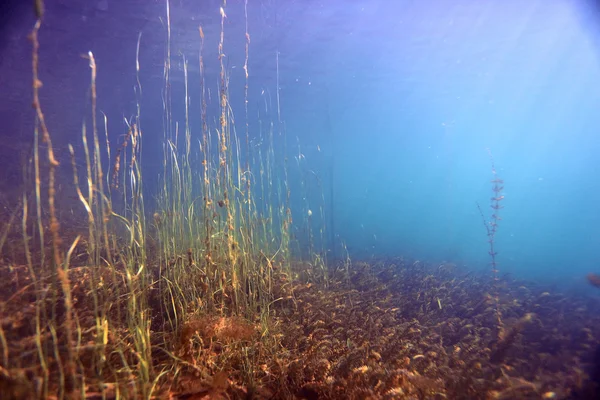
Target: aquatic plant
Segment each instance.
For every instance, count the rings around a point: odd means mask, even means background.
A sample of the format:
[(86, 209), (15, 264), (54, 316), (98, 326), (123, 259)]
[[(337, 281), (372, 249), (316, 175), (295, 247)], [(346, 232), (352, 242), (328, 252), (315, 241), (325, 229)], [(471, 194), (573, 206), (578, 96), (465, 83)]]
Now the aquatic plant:
[(500, 204), (504, 199), (504, 195), (502, 195), (504, 181), (498, 177), (493, 157), (491, 152), (488, 148), (488, 153), (491, 163), (493, 180), (491, 180), (492, 188), (491, 188), (493, 195), (490, 199), (490, 207), (492, 211), (490, 218), (486, 218), (479, 204), (477, 205), (485, 227), (488, 240), (489, 248), (488, 253), (491, 259), (490, 263), (493, 281), (492, 284), (496, 313), (496, 317), (499, 331), (499, 336), (502, 336), (502, 328), (503, 328), (501, 311), (499, 304), (499, 297), (498, 286), (499, 282), (497, 264), (497, 250), (495, 246), (495, 241), (498, 225), (500, 220), (499, 211), (504, 207)]
[[(248, 119), (249, 51), (250, 35), (245, 27), (245, 147), (236, 131), (229, 96), (229, 72), (224, 62), (225, 2), (220, 9), (218, 116), (208, 115), (208, 87), (204, 78), (204, 31), (199, 27), (201, 128), (190, 126), (188, 60), (182, 55), (185, 121), (174, 120), (172, 111), (176, 101), (171, 90), (171, 38), (170, 3), (166, 1), (166, 36), (163, 99), (163, 169), (156, 207), (149, 212), (146, 205), (143, 172), (140, 63), (139, 56), (141, 33), (138, 37), (135, 68), (136, 78), (136, 112), (126, 123), (121, 141), (111, 153), (107, 114), (98, 120), (95, 57), (91, 51), (86, 54), (90, 72), (89, 112), (81, 130), (82, 155), (69, 146), (74, 191), (82, 209), (70, 212), (86, 221), (85, 232), (78, 232), (66, 220), (61, 228), (55, 190), (59, 165), (38, 94), (42, 86), (39, 74), (39, 32), (44, 18), (43, 1), (35, 1), (37, 20), (31, 33), (33, 104), (36, 118), (32, 162), (24, 168), (28, 189), (24, 192), (20, 214), (25, 268), (13, 267), (7, 272), (17, 285), (0, 304), (3, 314), (17, 311), (21, 303), (27, 304), (26, 311), (11, 318), (13, 328), (4, 331), (7, 321), (0, 326), (1, 364), (7, 392), (23, 391), (25, 398), (74, 398), (97, 394), (104, 397), (145, 398), (170, 390), (185, 391), (189, 376), (200, 376), (221, 391), (231, 365), (241, 366), (243, 382), (251, 386), (261, 373), (255, 364), (266, 363), (280, 345), (272, 320), (275, 306), (294, 295), (287, 289), (293, 273), (291, 190), (285, 153), (276, 150), (275, 134), (283, 137), (280, 107), (277, 103), (277, 123), (259, 121), (258, 145), (251, 144)], [(308, 232), (309, 249), (301, 255), (311, 261), (296, 263), (301, 268), (308, 266), (326, 277), (324, 258), (313, 249), (313, 232)], [(19, 213), (13, 212), (0, 237), (0, 248), (4, 246)], [(309, 229), (318, 229), (323, 240), (325, 228), (311, 223), (309, 214), (302, 219)], [(18, 376), (25, 367), (35, 379), (22, 381)], [(32, 315), (33, 326), (22, 322)], [(78, 157), (84, 160), (83, 171), (77, 161)]]

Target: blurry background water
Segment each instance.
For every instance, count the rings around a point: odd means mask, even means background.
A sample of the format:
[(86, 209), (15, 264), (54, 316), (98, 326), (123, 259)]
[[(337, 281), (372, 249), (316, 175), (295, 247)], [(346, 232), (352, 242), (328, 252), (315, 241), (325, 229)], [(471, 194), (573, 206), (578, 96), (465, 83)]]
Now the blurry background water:
[[(389, 0), (248, 0), (250, 133), (257, 140), (258, 120), (277, 121), (277, 69), (279, 77), (280, 108), (292, 166), (299, 162), (304, 172), (290, 178), (304, 181), (315, 198), (323, 191), (327, 227), (336, 243), (345, 242), (353, 259), (401, 255), (434, 262), (446, 260), (480, 271), (489, 269), (487, 238), (476, 204), (489, 213), (491, 166), (486, 148), (490, 148), (506, 188), (497, 240), (499, 270), (522, 278), (555, 281), (568, 288), (583, 284), (586, 272), (600, 272), (600, 180), (598, 167), (600, 116), (600, 46), (596, 6), (576, 0), (395, 1)], [(46, 0), (46, 17), (40, 34), (42, 99), (62, 167), (62, 188), (70, 185), (67, 144), (79, 146), (82, 121), (88, 111), (89, 68), (81, 55), (91, 50), (97, 59), (99, 108), (107, 115), (110, 140), (116, 143), (124, 132), (124, 120), (135, 112), (135, 54), (140, 31), (140, 78), (143, 89), (142, 118), (146, 191), (155, 194), (162, 154), (162, 91), (166, 33), (166, 3), (162, 0)], [(30, 2), (8, 1), (0, 12), (0, 191), (4, 208), (17, 198), (22, 163), (28, 156), (34, 126), (31, 105), (30, 45), (26, 38), (35, 19)], [(216, 91), (218, 75), (217, 45), (220, 28), (219, 1), (172, 0), (171, 7), (174, 119), (183, 119), (183, 55), (189, 61), (192, 117), (195, 133), (199, 133), (198, 71), (199, 25), (205, 33), (206, 78)], [(245, 23), (243, 0), (229, 0), (226, 6), (225, 43), (226, 63), (231, 75), (231, 100), (234, 110), (243, 110)], [(294, 202), (295, 214), (306, 213), (307, 203)], [(244, 117), (237, 111), (238, 130), (243, 131)]]

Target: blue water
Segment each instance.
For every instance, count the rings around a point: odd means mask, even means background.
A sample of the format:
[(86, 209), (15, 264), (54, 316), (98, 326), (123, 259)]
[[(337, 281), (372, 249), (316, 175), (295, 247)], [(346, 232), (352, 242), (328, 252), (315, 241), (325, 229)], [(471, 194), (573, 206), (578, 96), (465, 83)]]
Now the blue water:
[[(286, 114), (291, 124), (313, 135), (309, 138), (334, 157), (335, 215), (336, 231), (357, 257), (401, 254), (427, 260), (445, 260), (484, 270), (489, 262), (485, 232), (476, 204), (489, 211), (492, 171), (486, 148), (494, 154), (499, 176), (505, 180), (505, 196), (497, 238), (499, 270), (522, 278), (560, 281), (566, 285), (577, 285), (586, 273), (598, 269), (600, 180), (598, 174), (600, 96), (596, 86), (600, 71), (596, 21), (587, 4), (570, 1), (403, 2), (378, 1), (374, 2), (351, 2), (347, 8), (340, 2), (302, 11), (296, 6), (294, 24), (301, 39), (285, 41), (280, 52), (292, 58), (311, 49), (315, 55), (304, 61), (292, 61), (301, 79), (286, 97), (309, 103)], [(317, 121), (330, 118), (331, 127)], [(315, 114), (317, 119), (307, 122), (307, 116)], [(315, 92), (323, 93), (314, 104)]]
[[(328, 232), (326, 247), (340, 257), (343, 242), (354, 259), (402, 256), (432, 262), (452, 262), (477, 271), (490, 270), (486, 232), (476, 203), (489, 217), (492, 173), (487, 148), (494, 155), (498, 176), (506, 182), (496, 241), (500, 274), (509, 273), (519, 278), (558, 282), (565, 288), (580, 287), (587, 272), (600, 272), (598, 249), (600, 245), (600, 181), (597, 157), (600, 152), (600, 44), (596, 8), (582, 1), (555, 0), (537, 1), (383, 1), (248, 0), (248, 30), (251, 38), (249, 60), (249, 106), (251, 135), (257, 140), (257, 117), (278, 122), (277, 95), (291, 163), (300, 165), (290, 179), (307, 184), (311, 198), (293, 200), (296, 219), (323, 205)], [(109, 133), (115, 141), (123, 134), (123, 119), (135, 113), (135, 52), (140, 31), (140, 78), (143, 89), (144, 166), (147, 191), (159, 182), (162, 133), (162, 77), (165, 42), (165, 1), (97, 1), (48, 3), (45, 22), (40, 34), (44, 108), (60, 155), (67, 161), (66, 143), (79, 144), (82, 119), (86, 114), (89, 70), (80, 55), (92, 50), (97, 60), (99, 108), (109, 116)], [(34, 21), (30, 5), (14, 4), (3, 15), (0, 68), (0, 121), (0, 138), (15, 148), (26, 149), (32, 133), (28, 34)], [(218, 65), (216, 58), (220, 28), (219, 1), (171, 1), (173, 88), (175, 119), (182, 120), (183, 56), (189, 61), (191, 87), (198, 87), (199, 24), (205, 33), (206, 79), (217, 87)], [(237, 0), (226, 3), (225, 51), (231, 78), (230, 100), (238, 118), (238, 130), (243, 131), (243, 71), (245, 36), (244, 2)], [(17, 160), (12, 149), (2, 159), (7, 169)], [(199, 114), (192, 113), (192, 125), (199, 126)], [(190, 105), (199, 110), (197, 96)], [(10, 178), (3, 173), (4, 188)]]

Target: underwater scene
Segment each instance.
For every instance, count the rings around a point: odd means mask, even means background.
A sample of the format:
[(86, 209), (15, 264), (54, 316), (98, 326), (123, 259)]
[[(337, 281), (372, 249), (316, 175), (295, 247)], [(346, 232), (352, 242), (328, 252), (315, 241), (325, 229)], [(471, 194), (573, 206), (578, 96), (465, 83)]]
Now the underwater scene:
[(0, 400), (66, 399), (600, 399), (600, 3), (583, 0), (43, 0), (7, 0), (0, 9)]

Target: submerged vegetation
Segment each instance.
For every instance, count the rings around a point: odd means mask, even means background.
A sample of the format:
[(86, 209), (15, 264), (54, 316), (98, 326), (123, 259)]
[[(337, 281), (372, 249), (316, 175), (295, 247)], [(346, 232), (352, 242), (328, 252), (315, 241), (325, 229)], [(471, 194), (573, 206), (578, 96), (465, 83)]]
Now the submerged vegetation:
[[(286, 158), (277, 159), (275, 134), (281, 134), (281, 121), (272, 121), (258, 133), (264, 146), (251, 146), (248, 118), (248, 61), (250, 37), (246, 30), (245, 89), (245, 132), (237, 134), (229, 98), (229, 74), (224, 63), (225, 10), (221, 8), (221, 32), (218, 47), (219, 76), (218, 89), (218, 115), (209, 115), (208, 87), (204, 79), (204, 31), (199, 27), (201, 119), (200, 133), (190, 125), (188, 61), (183, 57), (185, 88), (185, 121), (175, 121), (172, 114), (171, 64), (169, 2), (166, 11), (167, 45), (165, 59), (163, 97), (164, 101), (163, 170), (155, 210), (148, 216), (142, 165), (143, 121), (140, 117), (142, 88), (138, 75), (135, 92), (138, 99), (136, 115), (126, 121), (127, 130), (112, 156), (106, 115), (100, 120), (96, 92), (96, 63), (92, 51), (87, 54), (90, 72), (90, 116), (83, 126), (81, 138), (83, 153), (78, 155), (70, 145), (73, 186), (87, 222), (87, 230), (75, 233), (59, 224), (56, 200), (56, 169), (64, 160), (57, 160), (53, 151), (51, 128), (47, 126), (38, 93), (43, 86), (39, 76), (39, 35), (43, 17), (43, 3), (36, 2), (37, 21), (30, 35), (32, 44), (33, 104), (36, 119), (33, 156), (24, 173), (30, 188), (23, 193), (22, 208), (12, 215), (3, 233), (2, 248), (13, 230), (21, 228), (24, 266), (11, 265), (7, 272), (16, 287), (2, 303), (3, 386), (5, 390), (39, 398), (77, 398), (99, 392), (103, 397), (148, 398), (185, 386), (191, 375), (198, 382), (208, 380), (217, 392), (233, 373), (248, 388), (257, 385), (257, 364), (274, 358), (280, 341), (273, 318), (273, 307), (291, 298), (292, 260), (314, 281), (327, 280), (323, 255), (314, 253), (313, 235), (309, 233), (310, 252), (293, 256), (291, 241), (292, 217)], [(76, 160), (84, 158), (83, 172)], [(136, 61), (136, 75), (140, 72), (139, 57)]]
[[(170, 8), (166, 1), (166, 47), (164, 64), (162, 161), (161, 184), (149, 203), (143, 165), (144, 120), (142, 116), (139, 57), (135, 64), (137, 107), (116, 144), (109, 141), (108, 118), (97, 107), (95, 54), (86, 54), (90, 72), (89, 115), (82, 127), (80, 154), (69, 145), (70, 159), (57, 159), (39, 95), (43, 83), (38, 73), (39, 36), (44, 12), (42, 1), (35, 1), (37, 21), (31, 33), (33, 106), (36, 115), (32, 157), (24, 167), (25, 188), (20, 205), (6, 216), (0, 236), (0, 393), (3, 399), (134, 399), (307, 398), (457, 399), (564, 398), (598, 389), (587, 384), (586, 364), (599, 340), (591, 332), (600, 328), (600, 304), (547, 292), (544, 288), (497, 276), (495, 240), (503, 184), (493, 167), (493, 216), (486, 224), (494, 281), (465, 271), (450, 263), (430, 264), (400, 259), (361, 261), (327, 259), (323, 192), (310, 205), (304, 181), (293, 188), (289, 171), (302, 165), (288, 162), (286, 134), (282, 124), (277, 93), (277, 116), (251, 124), (248, 111), (250, 35), (246, 27), (242, 121), (236, 124), (230, 100), (230, 75), (225, 63), (225, 8), (220, 8), (221, 30), (218, 51), (218, 113), (211, 113), (208, 84), (205, 80), (204, 31), (198, 28), (201, 126), (192, 126), (187, 58), (182, 59), (185, 88), (183, 120), (173, 118)], [(60, 165), (70, 164), (73, 191), (79, 207), (61, 220), (56, 197), (57, 169)], [(300, 197), (303, 211), (293, 220), (293, 196)], [(81, 230), (70, 223), (77, 218), (86, 222)]]

